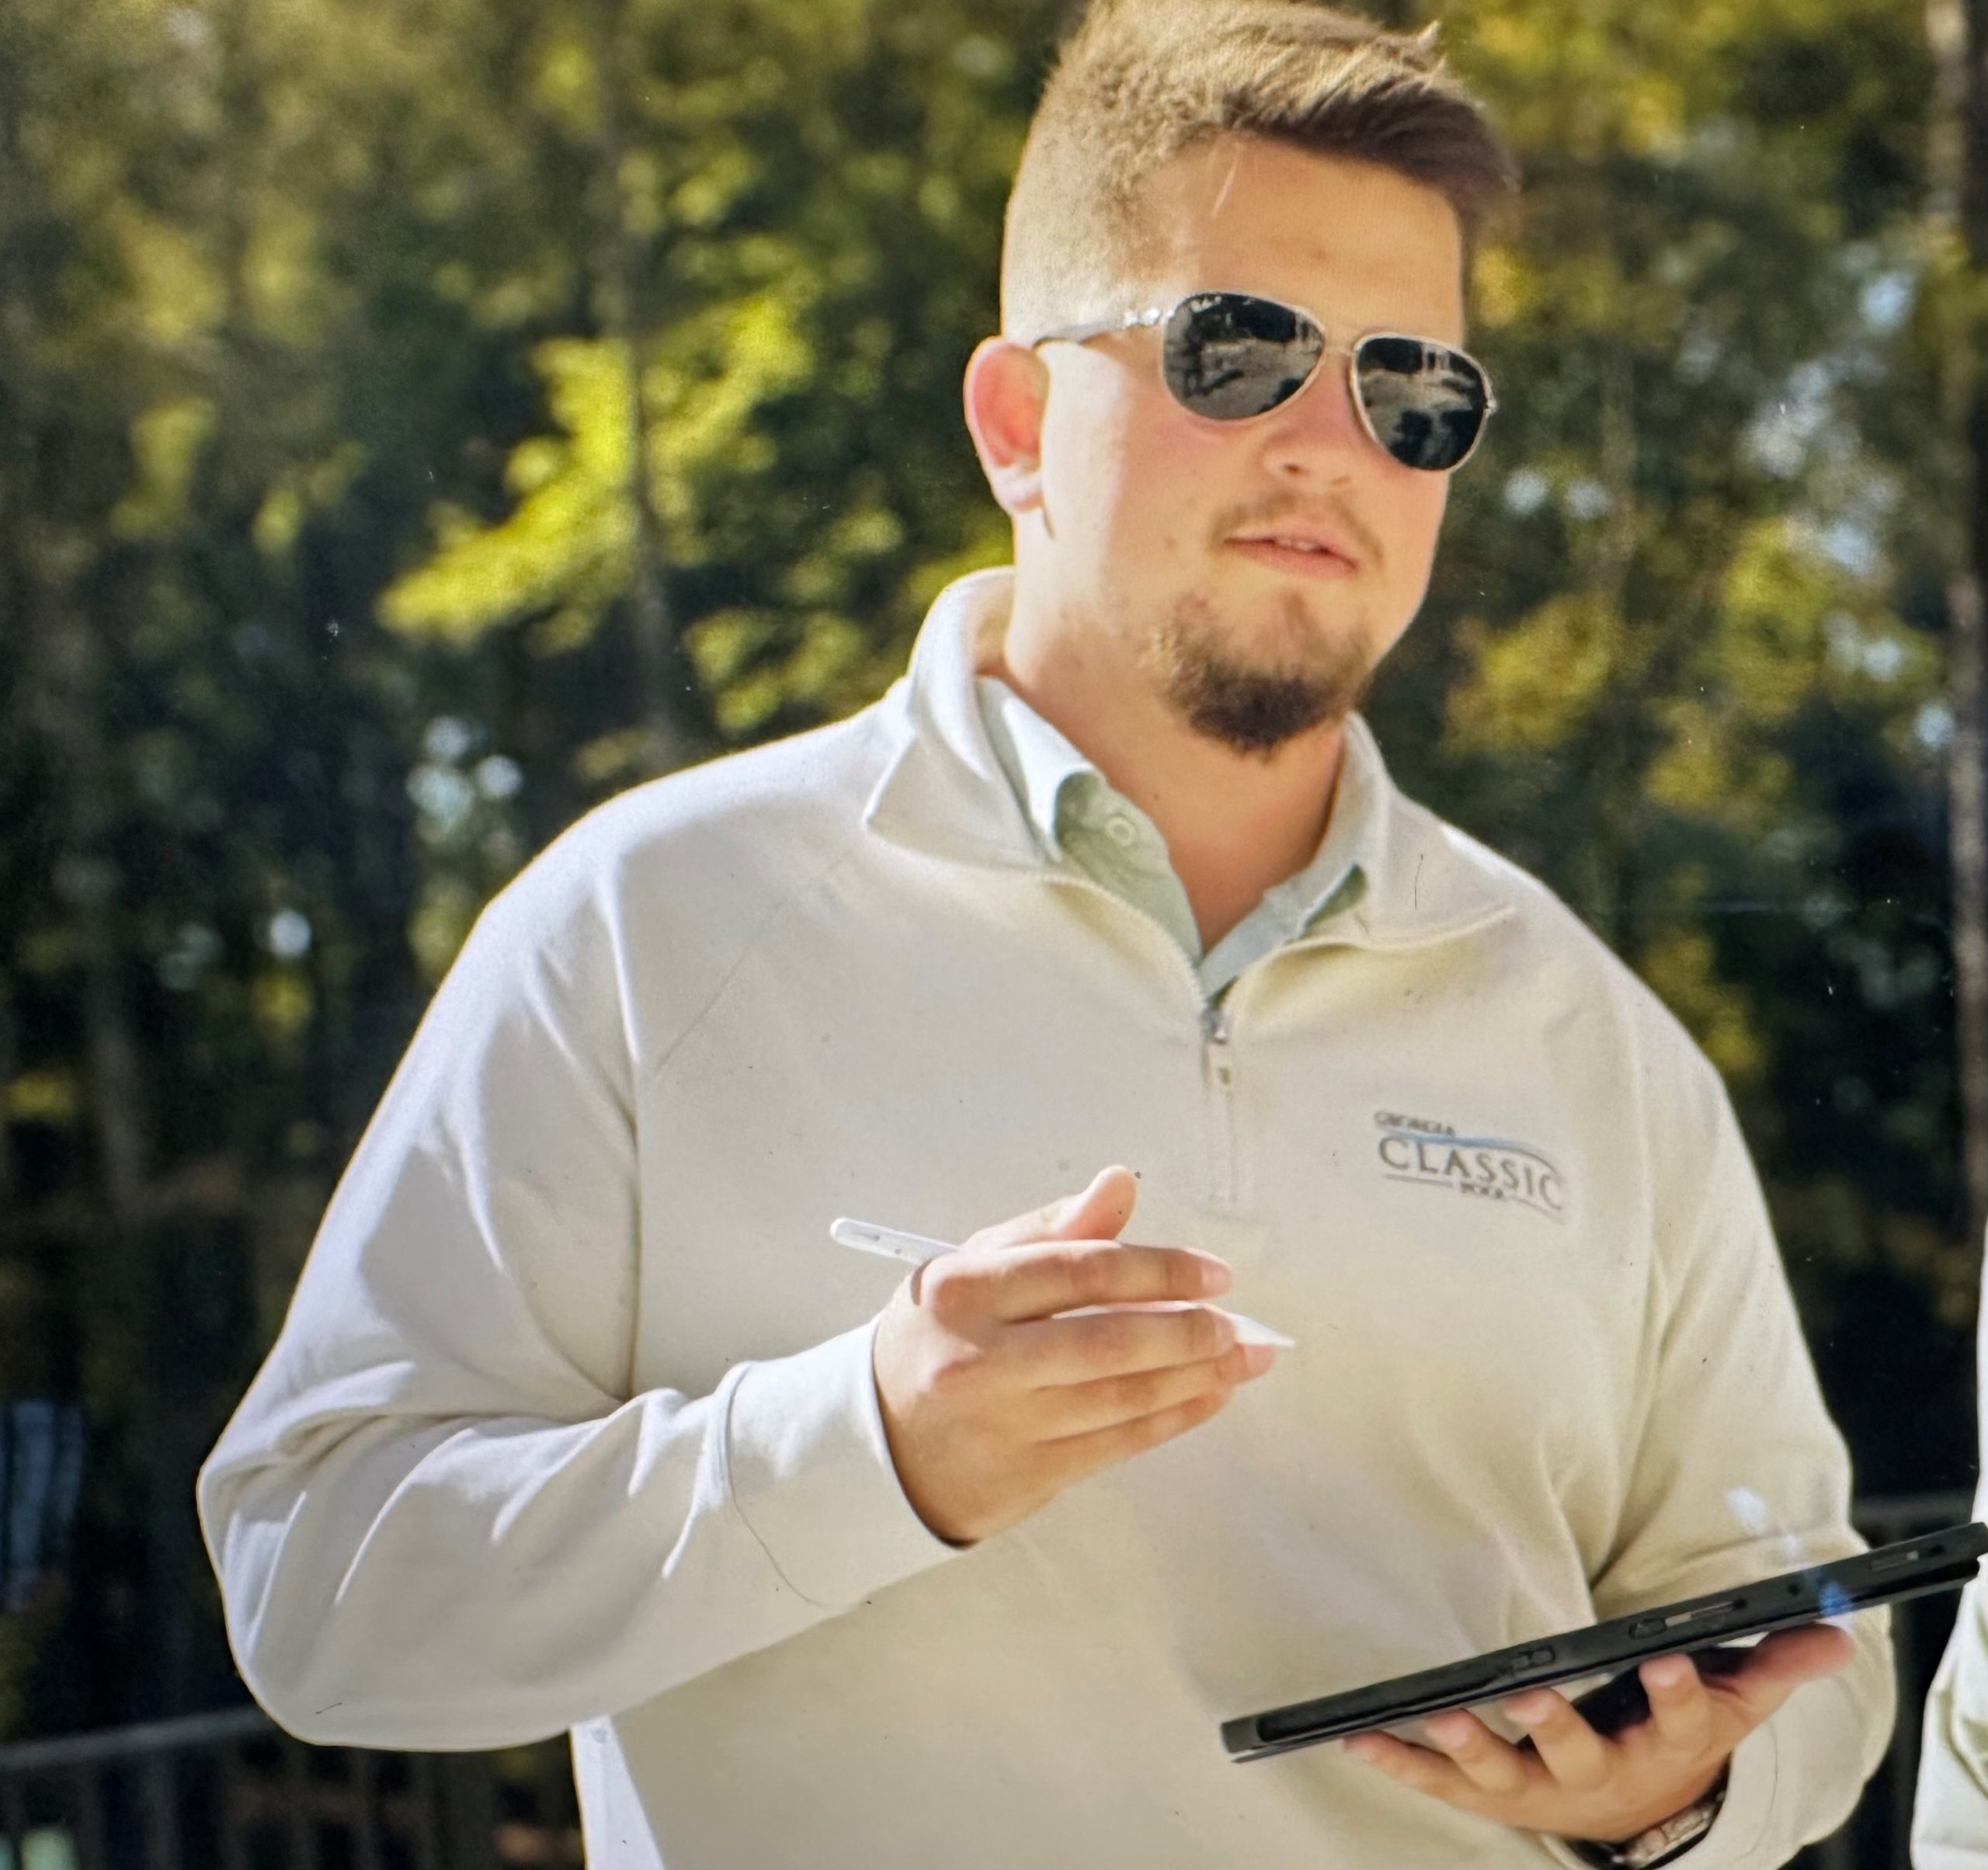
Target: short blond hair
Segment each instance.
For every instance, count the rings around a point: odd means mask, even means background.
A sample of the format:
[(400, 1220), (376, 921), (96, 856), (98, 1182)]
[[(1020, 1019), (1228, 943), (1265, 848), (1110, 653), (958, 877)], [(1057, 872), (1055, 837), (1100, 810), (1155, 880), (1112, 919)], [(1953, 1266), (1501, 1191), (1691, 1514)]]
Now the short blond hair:
[(1476, 100), (1444, 68), (1434, 26), (1407, 35), (1316, 0), (1094, 0), (1061, 49), (1033, 120), (1007, 207), (1001, 278), (1003, 331), (1026, 342), (1058, 325), (1123, 310), (1115, 301), (1138, 261), (1142, 193), (1153, 174), (1191, 145), (1225, 134), (1263, 137), (1318, 153), (1370, 162), (1440, 191), (1455, 210), (1468, 252), (1491, 211), (1517, 189), (1517, 162)]

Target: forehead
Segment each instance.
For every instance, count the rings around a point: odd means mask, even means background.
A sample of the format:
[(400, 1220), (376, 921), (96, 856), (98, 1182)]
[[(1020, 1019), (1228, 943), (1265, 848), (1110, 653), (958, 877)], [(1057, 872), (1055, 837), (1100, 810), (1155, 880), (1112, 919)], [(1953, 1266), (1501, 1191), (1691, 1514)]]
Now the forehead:
[(1458, 342), (1463, 336), (1461, 234), (1455, 212), (1439, 191), (1382, 168), (1254, 137), (1225, 137), (1194, 145), (1156, 172), (1143, 193), (1145, 280), (1163, 303), (1192, 290), (1221, 288), (1251, 290), (1312, 310), (1341, 341), (1357, 330), (1399, 329)]

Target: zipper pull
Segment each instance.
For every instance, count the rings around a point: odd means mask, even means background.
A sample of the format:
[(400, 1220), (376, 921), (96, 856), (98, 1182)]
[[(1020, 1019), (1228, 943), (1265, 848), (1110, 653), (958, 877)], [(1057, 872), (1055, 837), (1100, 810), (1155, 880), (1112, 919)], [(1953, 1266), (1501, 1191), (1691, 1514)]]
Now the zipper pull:
[(1216, 1084), (1225, 1093), (1232, 1086), (1233, 1076), (1232, 1062), (1229, 1049), (1231, 1030), (1225, 1007), (1212, 1002), (1204, 1009), (1203, 1024), (1209, 1066)]

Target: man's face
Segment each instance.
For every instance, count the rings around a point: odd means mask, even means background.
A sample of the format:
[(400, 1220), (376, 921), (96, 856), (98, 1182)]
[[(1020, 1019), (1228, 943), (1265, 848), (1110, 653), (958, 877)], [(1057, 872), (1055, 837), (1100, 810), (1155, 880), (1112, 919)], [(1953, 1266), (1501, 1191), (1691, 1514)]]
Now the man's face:
[[(1301, 392), (1261, 417), (1227, 422), (1190, 414), (1171, 397), (1159, 370), (1160, 334), (1148, 329), (1042, 349), (1050, 380), (1041, 446), (1041, 504), (1017, 538), (1022, 567), (1064, 627), (1100, 634), (1094, 648), (1124, 659), (1201, 732), (1245, 752), (1263, 753), (1356, 705), (1375, 666), (1405, 630), (1424, 596), (1447, 495), (1447, 475), (1401, 466), (1368, 435), (1352, 403), (1345, 356), (1328, 354)], [(1453, 211), (1440, 193), (1388, 171), (1253, 139), (1224, 138), (1190, 151), (1156, 176), (1145, 199), (1152, 255), (1128, 312), (1211, 288), (1250, 291), (1310, 311), (1337, 348), (1375, 329), (1462, 342), (1460, 231)], [(1329, 548), (1310, 551), (1275, 542), (1280, 533)]]

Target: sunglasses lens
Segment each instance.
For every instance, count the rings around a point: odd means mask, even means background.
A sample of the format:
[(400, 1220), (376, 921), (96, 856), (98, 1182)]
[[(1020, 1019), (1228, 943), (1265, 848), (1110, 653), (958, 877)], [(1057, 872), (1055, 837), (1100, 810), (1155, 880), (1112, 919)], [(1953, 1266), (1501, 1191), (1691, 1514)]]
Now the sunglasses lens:
[(1392, 335), (1364, 339), (1355, 349), (1354, 374), (1359, 398), (1376, 440), (1398, 461), (1411, 467), (1440, 471), (1455, 467), (1469, 454), (1483, 427), (1489, 403), (1489, 387), (1481, 369), (1465, 354), (1427, 341)]
[(1312, 320), (1287, 307), (1245, 294), (1213, 293), (1194, 295), (1176, 308), (1166, 326), (1163, 348), (1164, 377), (1173, 395), (1184, 408), (1216, 420), (1237, 420), (1259, 415), (1292, 396), (1310, 377), (1325, 349), (1325, 335)]

